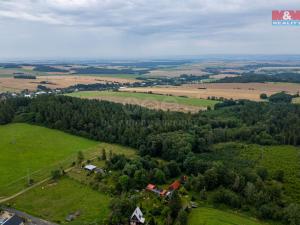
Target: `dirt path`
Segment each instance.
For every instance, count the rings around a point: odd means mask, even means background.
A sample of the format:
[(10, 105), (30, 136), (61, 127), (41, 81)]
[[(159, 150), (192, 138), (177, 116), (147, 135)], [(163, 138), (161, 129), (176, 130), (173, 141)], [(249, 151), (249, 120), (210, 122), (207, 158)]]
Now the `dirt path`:
[[(4, 203), (5, 202), (13, 199), (17, 197), (34, 188), (52, 179), (50, 178), (52, 177), (48, 177), (24, 189), (19, 192), (12, 195), (11, 196), (0, 199), (0, 204)], [(73, 169), (76, 166), (71, 166), (73, 167), (70, 167), (64, 170), (66, 173)], [(97, 158), (97, 156), (95, 156), (88, 160), (93, 160)]]
[(34, 184), (29, 187), (28, 187), (17, 193), (8, 197), (4, 198), (0, 200), (0, 204), (10, 200), (30, 190), (50, 180), (51, 178), (49, 177), (41, 181), (38, 181), (40, 182)]
[[(15, 198), (36, 187), (52, 179), (50, 178), (52, 177), (50, 177), (43, 179), (43, 180), (36, 183), (24, 189), (19, 192), (8, 197), (6, 197), (2, 199), (0, 199), (0, 204)], [(65, 172), (69, 172), (73, 167), (72, 167), (65, 169)]]

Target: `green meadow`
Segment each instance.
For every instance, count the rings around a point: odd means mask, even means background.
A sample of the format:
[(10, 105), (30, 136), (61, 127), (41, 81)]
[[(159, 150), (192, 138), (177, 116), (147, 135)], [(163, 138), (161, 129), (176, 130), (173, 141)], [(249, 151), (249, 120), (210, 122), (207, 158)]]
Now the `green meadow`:
[(188, 224), (191, 225), (268, 225), (265, 223), (259, 222), (259, 221), (253, 218), (247, 217), (243, 215), (237, 213), (231, 212), (223, 211), (216, 209), (205, 207), (200, 207), (202, 208), (193, 209), (189, 216), (189, 219)]
[(1, 126), (0, 127), (0, 199), (24, 189), (27, 185), (30, 178), (37, 182), (50, 176), (51, 170), (56, 169), (62, 166), (66, 168), (70, 167), (72, 162), (76, 160), (78, 151), (82, 151), (84, 154), (86, 159), (95, 158), (101, 154), (102, 149), (106, 149), (108, 155), (110, 150), (116, 154), (124, 154), (128, 156), (132, 156), (136, 153), (133, 149), (115, 145), (93, 141), (65, 133), (60, 131), (33, 125), (25, 124), (10, 124)]
[[(69, 178), (62, 178), (56, 183), (46, 183), (33, 189), (14, 199), (9, 202), (12, 207), (38, 217), (61, 224), (77, 225), (94, 224), (102, 224), (102, 221), (109, 215), (109, 208), (108, 208), (110, 197), (106, 195), (93, 190), (88, 186), (82, 184)], [(80, 215), (72, 222), (66, 222), (65, 219), (69, 214), (73, 214), (78, 211)]]
[(69, 96), (75, 97), (86, 98), (109, 97), (131, 98), (134, 98), (138, 100), (149, 100), (162, 102), (173, 103), (184, 105), (203, 107), (205, 107), (209, 106), (213, 107), (218, 101), (204, 99), (192, 98), (176, 96), (171, 96), (155, 94), (141, 93), (130, 92), (126, 92), (98, 91), (85, 91), (81, 92), (77, 92), (69, 94)]

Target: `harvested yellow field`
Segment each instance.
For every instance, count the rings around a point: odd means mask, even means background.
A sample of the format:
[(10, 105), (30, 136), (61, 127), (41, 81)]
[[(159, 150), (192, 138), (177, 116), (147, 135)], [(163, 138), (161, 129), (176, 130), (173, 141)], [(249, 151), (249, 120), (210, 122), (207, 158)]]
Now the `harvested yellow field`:
[(176, 96), (184, 96), (198, 98), (206, 98), (214, 96), (219, 98), (223, 97), (229, 99), (247, 99), (256, 101), (260, 101), (260, 94), (265, 92), (268, 96), (278, 92), (284, 91), (288, 93), (294, 94), (300, 91), (300, 84), (284, 83), (206, 83), (204, 84), (195, 84), (179, 86), (178, 87), (170, 86), (151, 87), (143, 88), (132, 88), (122, 89), (125, 91), (150, 92), (160, 94), (170, 94)]
[[(60, 88), (65, 88), (73, 85), (80, 84), (88, 84), (99, 83), (114, 82), (123, 84), (124, 83), (128, 83), (137, 82), (133, 79), (107, 77), (83, 76), (40, 76), (35, 79), (17, 79), (10, 77), (6, 77), (0, 78), (0, 92), (11, 89), (20, 91), (26, 89), (31, 90), (35, 90), (38, 85), (42, 85), (46, 86), (51, 89)], [(47, 85), (42, 83), (47, 82)]]

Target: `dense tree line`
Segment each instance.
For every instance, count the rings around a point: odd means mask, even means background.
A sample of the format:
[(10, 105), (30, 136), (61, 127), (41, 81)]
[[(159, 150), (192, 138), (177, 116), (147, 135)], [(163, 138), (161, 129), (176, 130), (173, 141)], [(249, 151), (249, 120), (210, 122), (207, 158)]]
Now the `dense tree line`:
[(226, 101), (216, 105), (217, 110), (209, 111), (196, 114), (187, 114), (175, 112), (166, 112), (147, 109), (139, 106), (118, 104), (105, 101), (87, 100), (62, 96), (40, 96), (31, 100), (19, 98), (8, 99), (0, 105), (0, 123), (7, 123), (13, 120), (39, 124), (89, 138), (130, 146), (139, 149), (142, 154), (148, 154), (152, 156), (159, 156), (165, 159), (182, 161), (182, 155), (186, 155), (190, 152), (198, 153), (209, 150), (211, 144), (230, 141), (242, 141), (266, 145), (275, 144), (285, 144), (296, 145), (300, 144), (300, 106), (286, 103), (261, 103), (246, 101)]
[[(273, 102), (226, 101), (217, 105), (215, 110), (193, 114), (157, 111), (144, 108), (139, 106), (118, 104), (105, 101), (87, 100), (63, 96), (45, 95), (33, 99), (19, 98), (8, 99), (0, 103), (0, 124), (18, 121), (37, 124), (93, 139), (126, 145), (139, 149), (139, 153), (144, 157), (137, 160), (129, 160), (122, 156), (109, 157), (108, 169), (121, 171), (114, 190), (116, 194), (125, 193), (136, 188), (143, 188), (149, 182), (161, 184), (184, 173), (190, 177), (185, 189), (198, 192), (201, 198), (206, 199), (206, 191), (214, 191), (213, 202), (220, 204), (225, 204), (231, 207), (245, 209), (248, 205), (260, 218), (288, 221), (286, 222), (292, 224), (299, 212), (299, 205), (289, 204), (282, 200), (283, 191), (282, 184), (284, 175), (280, 171), (274, 176), (270, 177), (267, 171), (263, 168), (256, 170), (239, 169), (199, 157), (199, 153), (206, 153), (210, 151), (212, 144), (231, 141), (240, 141), (265, 145), (276, 144), (283, 144), (298, 145), (300, 141), (300, 106), (278, 101)], [(150, 157), (160, 157), (168, 161), (163, 166)], [(120, 206), (112, 204), (112, 209)]]
[(19, 75), (14, 75), (14, 78), (17, 79), (36, 79), (36, 76), (32, 75), (27, 75), (25, 74), (21, 75), (23, 74)]
[[(148, 183), (163, 184), (167, 183), (177, 178), (182, 174), (187, 174), (188, 178), (178, 195), (184, 195), (189, 191), (192, 195), (192, 199), (199, 199), (203, 201), (208, 201), (217, 205), (223, 204), (235, 209), (248, 211), (260, 218), (265, 219), (281, 221), (285, 224), (298, 224), (300, 210), (299, 205), (292, 203), (288, 203), (285, 199), (283, 186), (284, 180), (284, 171), (278, 170), (271, 175), (267, 169), (261, 167), (256, 168), (249, 166), (236, 169), (223, 162), (211, 160), (198, 160), (200, 158), (190, 153), (183, 164), (173, 161), (162, 163), (148, 156), (133, 159), (129, 159), (121, 155), (113, 155), (107, 162), (107, 169), (118, 171), (115, 186), (110, 191), (118, 196), (112, 203), (111, 208), (113, 211), (109, 218), (110, 223), (114, 225), (114, 221), (126, 221), (133, 209), (129, 211), (125, 210), (123, 214), (118, 212), (118, 208), (122, 206), (125, 202), (116, 200), (127, 195), (127, 203), (134, 199), (135, 203), (130, 207), (134, 208), (138, 204), (143, 202), (143, 200), (132, 198), (135, 194), (135, 190), (144, 189)], [(162, 216), (166, 219), (165, 224), (182, 224), (187, 224), (184, 222), (180, 222), (182, 210), (179, 196), (176, 194), (175, 199), (171, 198), (169, 202), (162, 201), (160, 212), (154, 211), (150, 213), (157, 216)], [(103, 182), (97, 184), (97, 181), (93, 186), (100, 190), (107, 190), (103, 186)], [(211, 198), (207, 198), (209, 191)], [(166, 214), (160, 213), (166, 210)], [(200, 169), (195, 169), (196, 165)]]
[(247, 83), (256, 82), (260, 83), (269, 82), (285, 82), (296, 83), (300, 83), (300, 78), (299, 73), (291, 72), (285, 72), (272, 74), (268, 74), (262, 73), (260, 74), (252, 72), (246, 72), (248, 73), (244, 73), (240, 76), (232, 77), (226, 77), (219, 80), (214, 81), (214, 82), (219, 83)]
[(33, 67), (36, 67), (32, 70), (36, 71), (41, 72), (69, 72), (68, 70), (57, 68), (52, 66), (44, 65), (36, 65)]
[(78, 68), (74, 69), (76, 74), (144, 74), (149, 72), (149, 70), (147, 69), (134, 70), (130, 68), (129, 69), (125, 68), (120, 69), (108, 68), (91, 67), (87, 67), (85, 68)]

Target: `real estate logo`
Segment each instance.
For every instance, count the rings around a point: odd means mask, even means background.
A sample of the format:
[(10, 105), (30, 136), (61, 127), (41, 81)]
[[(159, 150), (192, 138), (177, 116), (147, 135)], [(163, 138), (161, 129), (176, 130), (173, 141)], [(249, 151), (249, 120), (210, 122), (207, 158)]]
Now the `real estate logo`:
[(272, 25), (289, 26), (300, 26), (300, 10), (273, 10), (272, 13)]

